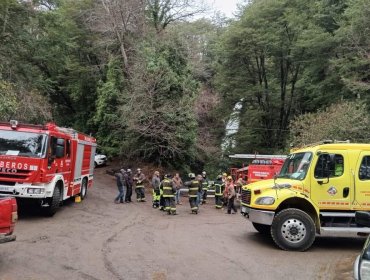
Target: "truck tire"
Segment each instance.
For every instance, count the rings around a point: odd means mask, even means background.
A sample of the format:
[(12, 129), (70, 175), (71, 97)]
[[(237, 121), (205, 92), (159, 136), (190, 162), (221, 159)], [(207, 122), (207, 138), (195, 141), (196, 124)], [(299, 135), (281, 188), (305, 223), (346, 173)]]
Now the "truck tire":
[(83, 179), (81, 185), (81, 193), (80, 191), (79, 195), (81, 198), (82, 201), (86, 196), (87, 194), (87, 180), (85, 179)]
[(44, 215), (48, 217), (52, 217), (56, 212), (58, 209), (60, 205), (61, 191), (57, 184), (54, 189), (53, 195), (49, 202), (49, 206), (45, 208), (42, 208), (43, 210)]
[(270, 225), (266, 225), (257, 223), (252, 222), (254, 223), (252, 223), (255, 229), (260, 233), (264, 235), (269, 235), (271, 231), (271, 227)]
[(271, 229), (271, 234), (273, 239), (277, 246), (284, 250), (299, 251), (305, 251), (311, 246), (315, 239), (316, 230), (314, 221), (309, 215), (300, 209), (291, 208), (289, 209), (285, 209), (278, 213), (275, 217), (272, 224)]

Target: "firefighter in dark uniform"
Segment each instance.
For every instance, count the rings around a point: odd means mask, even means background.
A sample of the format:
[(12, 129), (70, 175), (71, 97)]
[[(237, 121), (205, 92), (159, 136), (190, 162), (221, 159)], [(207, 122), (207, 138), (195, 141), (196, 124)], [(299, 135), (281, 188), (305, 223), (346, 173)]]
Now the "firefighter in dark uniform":
[(207, 200), (207, 194), (209, 187), (209, 182), (207, 178), (206, 173), (204, 170), (202, 173), (202, 183), (201, 181), (202, 189), (202, 197), (201, 202), (202, 204), (206, 204)]
[(222, 175), (219, 175), (216, 180), (214, 185), (215, 187), (215, 205), (216, 209), (222, 209), (223, 207), (223, 195), (225, 188), (225, 186), (222, 179)]
[(185, 187), (186, 185), (189, 189), (189, 201), (192, 215), (193, 214), (198, 214), (199, 208), (197, 202), (198, 193), (201, 189), (201, 185), (200, 180), (202, 179), (198, 178), (196, 179), (194, 173), (189, 173), (189, 177), (191, 180), (185, 183)]
[(163, 191), (164, 204), (165, 204), (164, 210), (170, 215), (171, 214), (176, 215), (176, 207), (175, 198), (176, 188), (173, 183), (171, 179), (170, 180), (171, 176), (172, 175), (166, 174), (163, 181), (161, 183), (161, 187)]
[(158, 208), (160, 203), (160, 184), (159, 171), (155, 171), (153, 175), (152, 179), (153, 195), (152, 193), (153, 199), (153, 208)]

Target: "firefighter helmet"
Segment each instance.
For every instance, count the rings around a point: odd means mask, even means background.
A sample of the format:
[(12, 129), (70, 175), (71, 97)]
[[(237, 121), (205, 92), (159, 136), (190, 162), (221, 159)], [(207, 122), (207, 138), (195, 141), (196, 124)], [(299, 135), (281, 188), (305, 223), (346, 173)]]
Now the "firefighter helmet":
[(195, 179), (195, 174), (193, 173), (189, 173), (188, 176), (190, 179)]

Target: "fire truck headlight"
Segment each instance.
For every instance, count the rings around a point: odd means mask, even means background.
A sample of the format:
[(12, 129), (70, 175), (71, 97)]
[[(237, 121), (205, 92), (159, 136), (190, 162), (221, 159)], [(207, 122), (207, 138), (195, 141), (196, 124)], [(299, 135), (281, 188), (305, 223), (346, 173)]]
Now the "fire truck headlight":
[(27, 191), (28, 194), (42, 194), (44, 193), (44, 189), (42, 188), (28, 188)]
[(270, 205), (274, 204), (275, 200), (275, 198), (271, 197), (261, 197), (257, 199), (255, 203), (255, 204), (260, 205)]

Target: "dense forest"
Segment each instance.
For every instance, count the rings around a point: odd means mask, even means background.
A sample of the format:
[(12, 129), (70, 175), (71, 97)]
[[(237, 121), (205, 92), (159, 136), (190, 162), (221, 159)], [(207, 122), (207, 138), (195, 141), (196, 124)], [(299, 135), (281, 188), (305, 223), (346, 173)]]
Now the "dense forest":
[[(138, 159), (160, 165), (186, 170), (193, 168), (215, 170), (227, 164), (227, 155), (231, 153), (287, 153), (291, 144), (301, 145), (327, 138), (365, 142), (370, 140), (370, 122), (368, 116), (370, 100), (370, 0), (251, 0), (240, 6), (235, 18), (227, 19), (219, 14), (210, 19), (201, 17), (207, 7), (194, 0), (1, 0), (0, 8), (0, 120), (14, 119), (34, 123), (50, 121), (94, 135), (104, 153), (126, 160)], [(227, 122), (236, 117), (240, 128), (234, 133), (228, 133)]]

